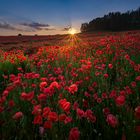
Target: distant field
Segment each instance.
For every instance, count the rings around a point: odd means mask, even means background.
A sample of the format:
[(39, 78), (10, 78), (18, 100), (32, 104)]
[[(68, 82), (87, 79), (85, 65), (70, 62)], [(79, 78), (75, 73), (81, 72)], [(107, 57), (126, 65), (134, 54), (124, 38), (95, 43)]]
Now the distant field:
[[(29, 49), (30, 50), (38, 48), (38, 47), (56, 45), (69, 45), (69, 41), (68, 43), (69, 37), (71, 35), (55, 35), (37, 36), (26, 36), (22, 35), (24, 36), (0, 36), (0, 49), (6, 50), (10, 50), (17, 49), (25, 50)], [(121, 36), (125, 34), (131, 34), (131, 32), (133, 32), (133, 34), (137, 34), (139, 32), (137, 31), (127, 31), (123, 32), (95, 32), (78, 34), (76, 35), (78, 40), (82, 40), (83, 43), (84, 41), (89, 43), (94, 41), (98, 40), (104, 36), (117, 35), (121, 35)]]

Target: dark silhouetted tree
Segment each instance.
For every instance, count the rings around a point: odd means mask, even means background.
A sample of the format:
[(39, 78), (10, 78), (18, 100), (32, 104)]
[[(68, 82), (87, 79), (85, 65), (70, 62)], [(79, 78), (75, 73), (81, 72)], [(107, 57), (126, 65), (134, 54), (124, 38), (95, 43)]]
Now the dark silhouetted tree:
[(111, 12), (107, 15), (104, 15), (104, 17), (102, 17), (94, 19), (88, 23), (83, 23), (81, 26), (81, 32), (99, 31), (107, 30), (108, 31), (118, 31), (129, 30), (140, 29), (140, 8), (136, 9), (138, 10), (132, 11), (134, 10), (130, 11), (129, 11), (125, 13), (115, 12)]

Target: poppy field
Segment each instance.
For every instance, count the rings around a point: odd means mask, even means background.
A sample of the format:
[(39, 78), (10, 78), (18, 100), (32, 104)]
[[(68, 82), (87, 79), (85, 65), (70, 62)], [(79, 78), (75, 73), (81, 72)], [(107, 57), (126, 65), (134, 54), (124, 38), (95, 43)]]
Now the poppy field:
[(128, 32), (102, 35), (102, 32), (97, 35), (93, 34), (70, 35), (63, 37), (63, 40), (54, 41), (52, 45), (39, 47), (32, 53), (27, 53), (22, 49), (7, 50), (1, 49), (0, 52), (0, 139), (3, 140), (71, 140), (113, 140), (140, 140), (140, 31), (133, 31)]

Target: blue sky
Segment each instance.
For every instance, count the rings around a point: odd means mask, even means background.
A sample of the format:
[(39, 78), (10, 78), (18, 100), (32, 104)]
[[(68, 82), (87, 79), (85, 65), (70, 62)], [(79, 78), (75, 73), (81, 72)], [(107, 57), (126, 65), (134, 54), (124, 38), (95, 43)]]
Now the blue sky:
[(137, 9), (140, 5), (140, 0), (0, 0), (0, 35), (15, 35), (19, 33), (32, 35), (33, 34), (55, 34), (64, 33), (68, 32), (63, 29), (71, 26), (77, 30), (78, 32), (79, 30), (82, 22), (88, 22), (94, 18), (101, 16), (110, 12), (120, 11), (121, 12), (125, 12), (128, 10)]

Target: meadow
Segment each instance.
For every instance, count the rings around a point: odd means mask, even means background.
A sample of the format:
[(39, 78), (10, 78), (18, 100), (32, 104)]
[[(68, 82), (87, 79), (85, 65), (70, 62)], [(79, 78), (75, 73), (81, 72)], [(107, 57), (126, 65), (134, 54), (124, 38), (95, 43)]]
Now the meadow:
[(129, 32), (104, 33), (100, 32), (94, 33), (57, 36), (27, 37), (22, 36), (5, 38), (7, 37), (1, 37), (0, 49), (0, 139), (3, 140), (58, 140), (93, 140), (91, 139), (100, 140), (140, 140), (140, 31), (127, 31)]

